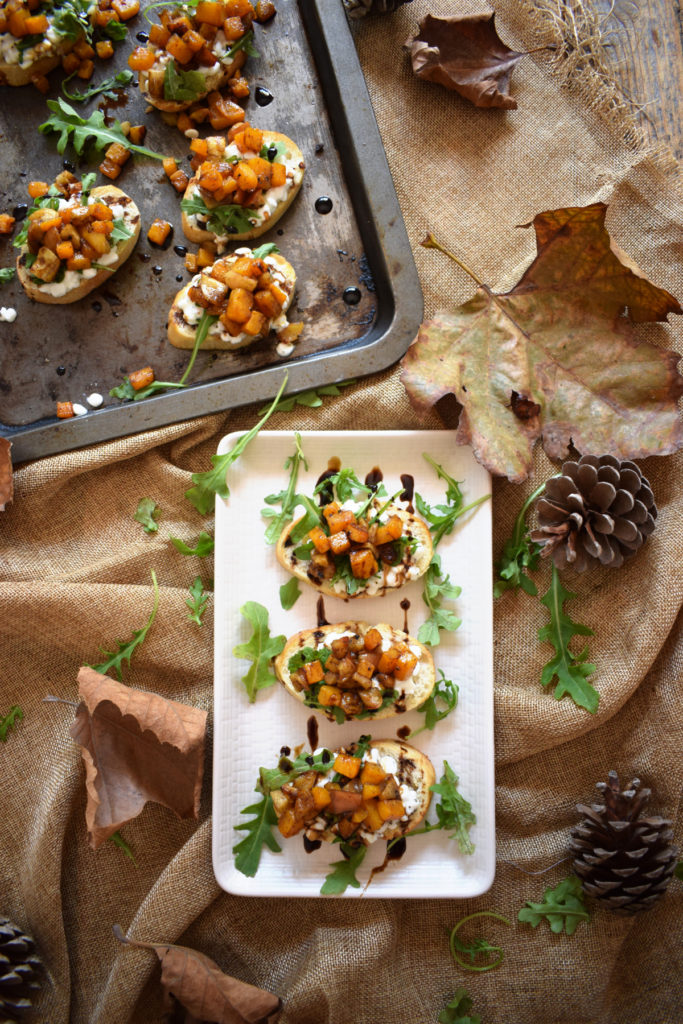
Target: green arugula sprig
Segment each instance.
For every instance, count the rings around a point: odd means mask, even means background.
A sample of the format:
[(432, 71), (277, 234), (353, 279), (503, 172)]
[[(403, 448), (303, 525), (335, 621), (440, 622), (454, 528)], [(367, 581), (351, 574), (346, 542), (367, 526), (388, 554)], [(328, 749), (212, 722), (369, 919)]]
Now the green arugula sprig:
[(459, 690), (458, 685), (445, 677), (443, 670), (439, 669), (440, 674), (430, 695), (418, 708), (417, 711), (424, 714), (424, 724), (417, 729), (411, 731), (409, 735), (411, 739), (425, 730), (433, 730), (438, 722), (442, 721), (457, 707)]
[(62, 80), (61, 89), (64, 96), (73, 102), (82, 103), (87, 101), (97, 95), (103, 94), (103, 98), (115, 99), (120, 91), (131, 83), (134, 77), (133, 72), (127, 69), (105, 79), (97, 85), (92, 86), (82, 92), (69, 92), (65, 85), (76, 75), (77, 70)]
[(440, 556), (435, 553), (423, 578), (423, 600), (429, 610), (429, 617), (419, 628), (417, 638), (421, 643), (431, 646), (437, 646), (440, 642), (440, 630), (455, 631), (461, 624), (462, 620), (452, 611), (441, 606), (444, 600), (456, 600), (461, 595), (461, 588), (451, 583), (449, 574), (443, 574)]
[(500, 561), (496, 567), (497, 579), (494, 584), (493, 592), (494, 598), (498, 598), (507, 590), (520, 588), (531, 596), (536, 596), (538, 592), (536, 585), (527, 575), (528, 571), (535, 571), (539, 564), (541, 547), (530, 540), (528, 529), (526, 525), (526, 514), (533, 503), (545, 489), (545, 482), (531, 494), (524, 503), (515, 521), (511, 536), (505, 541)]
[(185, 600), (185, 603), (189, 609), (188, 619), (200, 626), (202, 625), (202, 617), (206, 609), (209, 594), (204, 590), (201, 577), (197, 576), (189, 588), (190, 597)]
[(119, 831), (117, 831), (108, 837), (132, 862), (137, 868), (137, 863), (131, 847), (124, 839)]
[(241, 437), (230, 451), (222, 455), (211, 456), (212, 469), (204, 473), (192, 474), (193, 487), (185, 492), (185, 496), (201, 514), (206, 515), (213, 509), (216, 495), (226, 500), (230, 493), (226, 478), (227, 470), (239, 457), (271, 416), (287, 384), (288, 376), (287, 372), (271, 405), (255, 426)]
[(91, 0), (61, 0), (52, 17), (52, 28), (56, 34), (75, 43), (82, 35), (89, 43), (92, 39), (93, 29), (90, 18)]
[(423, 457), (436, 471), (438, 477), (446, 481), (446, 498), (447, 504), (429, 506), (420, 495), (416, 493), (415, 498), (416, 507), (422, 517), (428, 522), (432, 536), (433, 546), (437, 547), (442, 538), (452, 532), (458, 520), (469, 511), (491, 498), (491, 494), (480, 497), (466, 506), (463, 505), (464, 498), (458, 482), (444, 470), (445, 469), (427, 454), (423, 452)]
[(568, 694), (576, 705), (584, 708), (593, 714), (598, 710), (599, 693), (586, 679), (596, 671), (596, 665), (585, 661), (588, 650), (587, 645), (576, 657), (569, 649), (569, 644), (574, 635), (593, 636), (593, 629), (573, 621), (563, 608), (564, 602), (575, 598), (576, 594), (570, 592), (562, 586), (557, 569), (553, 564), (550, 587), (541, 600), (550, 613), (550, 622), (539, 629), (538, 637), (541, 642), (549, 642), (554, 646), (556, 654), (543, 668), (541, 675), (541, 686), (548, 686), (557, 678), (554, 696), (558, 701)]
[(153, 607), (147, 622), (139, 630), (135, 630), (131, 639), (125, 643), (117, 640), (118, 650), (114, 652), (104, 650), (100, 651), (107, 656), (107, 660), (102, 663), (89, 666), (101, 674), (107, 674), (112, 668), (120, 681), (122, 677), (121, 672), (124, 662), (130, 663), (133, 653), (142, 644), (155, 620), (159, 601), (159, 590), (155, 572), (151, 569), (151, 575), (154, 593)]
[(584, 904), (582, 887), (579, 879), (572, 875), (558, 884), (555, 888), (549, 888), (545, 890), (542, 903), (527, 901), (525, 906), (518, 912), (518, 920), (529, 924), (535, 928), (543, 919), (547, 920), (553, 933), (559, 934), (564, 930), (567, 935), (572, 935), (581, 921), (590, 919), (590, 915)]
[(184, 389), (187, 385), (187, 380), (193, 368), (200, 346), (207, 336), (212, 325), (219, 319), (203, 311), (196, 328), (195, 341), (188, 364), (179, 382), (171, 382), (155, 381), (140, 390), (135, 390), (131, 384), (130, 379), (126, 376), (121, 384), (110, 390), (109, 395), (124, 400), (130, 400), (137, 401), (145, 398), (152, 394), (169, 389)]
[(173, 537), (170, 538), (171, 542), (180, 553), (186, 556), (194, 556), (202, 558), (206, 557), (214, 551), (215, 543), (214, 538), (205, 531), (201, 531), (197, 539), (195, 546), (191, 547), (179, 538)]
[(271, 660), (282, 651), (287, 638), (282, 634), (271, 638), (268, 622), (268, 610), (258, 602), (248, 601), (240, 608), (241, 614), (253, 625), (253, 633), (248, 642), (237, 645), (233, 649), (234, 657), (248, 659), (253, 663), (242, 678), (251, 704), (255, 702), (258, 691), (276, 683), (277, 679), (271, 668)]
[(12, 705), (6, 715), (0, 718), (0, 742), (6, 743), (8, 734), (12, 729), (16, 729), (18, 724), (24, 717), (24, 713), (20, 706), (16, 705)]
[(143, 497), (139, 502), (133, 517), (135, 521), (139, 522), (147, 533), (153, 533), (158, 531), (158, 525), (156, 521), (159, 515), (160, 510), (153, 498)]
[(268, 544), (274, 544), (287, 524), (292, 520), (294, 511), (294, 499), (296, 495), (296, 486), (301, 465), (307, 470), (308, 465), (301, 446), (301, 437), (299, 432), (294, 432), (295, 450), (293, 454), (286, 459), (284, 466), (285, 470), (290, 469), (290, 474), (287, 488), (278, 493), (266, 496), (264, 500), (268, 506), (280, 504), (281, 508), (279, 512), (270, 507), (261, 510), (262, 517), (270, 520), (265, 532), (265, 539)]
[[(469, 921), (483, 917), (491, 917), (511, 927), (511, 922), (505, 917), (491, 911), (480, 911), (468, 915), (458, 921), (451, 931), (449, 941), (449, 945), (452, 957), (457, 964), (464, 969), (475, 972), (484, 972), (494, 969), (504, 960), (504, 952), (502, 947), (491, 944), (486, 938), (476, 938), (470, 943), (464, 942), (459, 936), (460, 929)], [(491, 955), (495, 956), (494, 960), (476, 964), (475, 961), (478, 956)], [(462, 959), (461, 955), (469, 957), (469, 962)]]
[[(337, 396), (341, 394), (340, 388), (347, 387), (356, 383), (356, 379), (351, 379), (337, 384), (333, 384), (305, 391), (281, 400), (274, 411), (277, 412), (289, 412), (297, 405), (309, 408), (317, 408), (323, 405), (323, 397), (332, 396)], [(265, 411), (266, 407), (260, 410), (260, 414)]]
[(299, 754), (293, 759), (286, 757), (281, 758), (277, 767), (273, 769), (261, 768), (259, 772), (259, 780), (262, 791), (270, 793), (293, 781), (309, 771), (328, 772), (333, 761), (333, 755), (329, 749), (324, 748), (313, 754)]
[(344, 467), (319, 482), (314, 489), (314, 494), (319, 496), (320, 492), (334, 490), (338, 499), (341, 503), (355, 498), (358, 491), (362, 495), (374, 494), (371, 489), (359, 480), (354, 470), (349, 467)]
[(320, 891), (324, 895), (342, 895), (348, 887), (359, 888), (360, 882), (355, 875), (363, 861), (367, 852), (367, 847), (363, 845), (355, 847), (347, 843), (341, 843), (340, 848), (342, 855), (342, 859), (329, 865), (332, 869), (325, 879)]
[(465, 987), (459, 987), (451, 1000), (441, 1012), (437, 1018), (438, 1024), (481, 1024), (481, 1018), (478, 1014), (470, 1015), (470, 1011), (473, 1001), (468, 995)]
[(83, 157), (86, 147), (90, 147), (96, 155), (101, 155), (110, 144), (119, 143), (131, 151), (140, 155), (159, 160), (164, 160), (166, 155), (149, 150), (145, 147), (132, 143), (124, 133), (118, 120), (112, 125), (106, 125), (103, 112), (97, 109), (87, 118), (82, 118), (62, 97), (55, 100), (48, 100), (47, 105), (51, 113), (47, 120), (38, 129), (41, 134), (58, 133), (57, 152), (63, 155), (70, 140), (77, 154)]
[(290, 610), (301, 596), (301, 591), (297, 577), (292, 577), (288, 582), (280, 586), (279, 590), (279, 594), (281, 606), (284, 610)]
[(176, 61), (172, 60), (167, 63), (163, 80), (163, 90), (164, 100), (179, 102), (194, 101), (201, 95), (206, 93), (206, 77), (200, 71), (192, 70), (186, 71), (176, 65)]
[(241, 234), (252, 230), (252, 225), (248, 211), (244, 207), (234, 204), (220, 204), (212, 208), (208, 207), (200, 195), (195, 195), (189, 198), (181, 200), (181, 209), (187, 216), (199, 216), (206, 220), (206, 228), (211, 232), (218, 235)]
[(16, 271), (16, 269), (12, 267), (8, 267), (6, 268), (0, 268), (0, 283), (4, 283), (8, 282), (14, 278)]

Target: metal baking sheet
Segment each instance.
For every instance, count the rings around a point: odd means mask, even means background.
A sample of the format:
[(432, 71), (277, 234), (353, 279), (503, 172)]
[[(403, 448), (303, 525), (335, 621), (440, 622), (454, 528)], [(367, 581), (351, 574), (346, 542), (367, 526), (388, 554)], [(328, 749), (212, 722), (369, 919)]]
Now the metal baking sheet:
[[(12, 440), (15, 463), (271, 397), (281, 383), (285, 367), (289, 373), (287, 393), (376, 372), (398, 360), (416, 334), (422, 315), (422, 294), (378, 130), (341, 0), (277, 0), (277, 15), (268, 25), (255, 27), (259, 58), (250, 58), (245, 69), (253, 91), (246, 105), (246, 118), (257, 127), (285, 132), (299, 144), (308, 165), (301, 192), (282, 220), (259, 241), (274, 241), (298, 272), (297, 290), (291, 318), (304, 320), (305, 329), (292, 357), (280, 359), (272, 339), (235, 353), (199, 353), (189, 389), (158, 395), (137, 403), (122, 403), (107, 394), (127, 373), (151, 363), (159, 380), (179, 380), (189, 357), (166, 342), (166, 317), (175, 293), (190, 278), (174, 246), (196, 249), (182, 235), (178, 196), (165, 177), (160, 162), (133, 157), (116, 183), (134, 197), (142, 213), (142, 232), (133, 256), (107, 284), (73, 305), (52, 306), (29, 301), (16, 280), (1, 287), (0, 304), (18, 309), (16, 322), (0, 324), (0, 434)], [(0, 210), (7, 213), (26, 201), (28, 180), (52, 180), (63, 167), (54, 139), (36, 132), (49, 113), (43, 96), (31, 87), (16, 89), (0, 88), (3, 111)], [(136, 89), (129, 88), (123, 103), (105, 109), (113, 117), (147, 125), (146, 147), (174, 156), (185, 166), (190, 142), (146, 106)], [(136, 36), (148, 26), (142, 15), (129, 23), (129, 37), (111, 61), (99, 63), (94, 83), (124, 67)], [(55, 401), (80, 402), (93, 391), (105, 396), (104, 407), (72, 420), (56, 420)], [(155, 216), (167, 219), (175, 226), (172, 245), (163, 251), (148, 244), (145, 233)], [(16, 253), (9, 240), (0, 243), (0, 266), (12, 266)], [(267, 88), (275, 98), (265, 107), (252, 98), (257, 85)], [(78, 161), (70, 147), (65, 154), (79, 175), (97, 166)], [(324, 216), (316, 212), (315, 200), (322, 195), (332, 198), (332, 210)], [(342, 294), (351, 286), (362, 294), (358, 305), (347, 305)], [(50, 99), (59, 95), (60, 72), (53, 72)], [(82, 116), (90, 115), (98, 100), (77, 107)]]

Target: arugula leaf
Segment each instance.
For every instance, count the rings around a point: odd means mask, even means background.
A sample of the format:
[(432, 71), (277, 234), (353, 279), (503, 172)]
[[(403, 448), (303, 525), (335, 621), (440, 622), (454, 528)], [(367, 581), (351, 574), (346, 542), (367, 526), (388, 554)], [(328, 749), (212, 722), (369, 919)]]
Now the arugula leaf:
[(124, 840), (119, 831), (117, 831), (108, 837), (114, 844), (123, 851), (123, 852), (133, 863), (137, 868), (137, 863), (133, 854), (133, 852), (129, 844)]
[(290, 610), (301, 595), (298, 578), (292, 577), (288, 582), (280, 586), (279, 592), (281, 607), (285, 610)]
[(165, 155), (150, 150), (145, 147), (133, 144), (122, 131), (120, 122), (116, 120), (113, 125), (106, 125), (103, 112), (97, 109), (86, 119), (80, 117), (76, 111), (60, 97), (56, 100), (48, 100), (47, 105), (51, 113), (47, 121), (40, 125), (38, 131), (43, 134), (58, 133), (57, 149), (60, 155), (64, 154), (67, 144), (71, 141), (77, 154), (82, 156), (88, 140), (92, 139), (92, 145), (96, 153), (101, 155), (111, 143), (119, 143), (131, 151), (141, 155), (160, 160), (165, 159)]
[(515, 521), (511, 536), (505, 541), (500, 561), (496, 567), (498, 578), (494, 583), (493, 592), (494, 598), (498, 598), (507, 590), (520, 588), (531, 596), (536, 596), (538, 592), (536, 585), (527, 575), (527, 571), (535, 571), (539, 564), (541, 545), (531, 542), (525, 520), (528, 509), (545, 488), (545, 482), (531, 494), (524, 503)]
[(111, 242), (125, 241), (132, 236), (133, 232), (127, 228), (123, 219), (122, 218), (118, 218), (113, 221), (113, 228), (109, 237)]
[(539, 641), (552, 643), (557, 653), (543, 668), (540, 681), (542, 686), (548, 686), (557, 678), (554, 696), (558, 701), (568, 694), (576, 705), (584, 708), (593, 714), (598, 710), (599, 693), (586, 679), (596, 671), (596, 664), (584, 661), (588, 651), (587, 646), (575, 657), (569, 649), (569, 643), (574, 635), (593, 636), (593, 630), (584, 625), (574, 622), (563, 609), (564, 602), (575, 598), (576, 594), (569, 592), (562, 586), (557, 569), (553, 564), (551, 584), (546, 594), (539, 600), (549, 609), (551, 622), (538, 630)]
[(103, 34), (116, 42), (125, 40), (128, 32), (127, 25), (123, 22), (111, 19), (106, 25), (100, 27)]
[(286, 637), (282, 635), (271, 637), (268, 625), (268, 610), (258, 602), (248, 601), (240, 608), (241, 614), (254, 626), (254, 631), (249, 641), (233, 647), (234, 656), (252, 661), (252, 665), (242, 679), (251, 703), (255, 702), (258, 690), (274, 685), (277, 680), (270, 666), (271, 659), (281, 652), (286, 642)]
[(342, 503), (355, 497), (355, 492), (360, 491), (362, 495), (375, 494), (372, 490), (359, 480), (354, 470), (348, 466), (319, 482), (314, 489), (314, 494), (319, 494), (332, 486), (335, 490), (337, 498)]
[(280, 141), (276, 143), (264, 143), (260, 150), (258, 155), (263, 159), (267, 159), (271, 163), (275, 161), (286, 152), (286, 145)]
[(107, 674), (109, 670), (113, 668), (119, 680), (122, 680), (121, 671), (124, 662), (130, 663), (132, 656), (137, 647), (141, 645), (146, 637), (155, 619), (159, 601), (159, 590), (155, 572), (151, 569), (151, 574), (154, 592), (153, 608), (145, 625), (138, 630), (133, 631), (133, 637), (126, 643), (117, 640), (118, 650), (112, 653), (106, 650), (100, 652), (108, 656), (106, 661), (100, 664), (89, 666), (101, 674)]
[(198, 473), (192, 474), (193, 487), (185, 492), (185, 496), (201, 514), (206, 515), (213, 509), (216, 495), (226, 499), (230, 493), (226, 478), (227, 469), (237, 460), (249, 443), (256, 435), (269, 418), (283, 392), (289, 375), (285, 373), (282, 383), (273, 402), (265, 414), (250, 431), (244, 434), (236, 443), (229, 453), (211, 456), (212, 469), (204, 473)]
[[(241, 814), (252, 814), (256, 816), (251, 820), (235, 826), (236, 830), (248, 832), (247, 836), (232, 848), (235, 855), (235, 868), (241, 873), (249, 877), (254, 877), (258, 869), (262, 847), (266, 846), (275, 853), (281, 852), (281, 848), (272, 832), (272, 827), (277, 825), (277, 816), (269, 793), (262, 795), (260, 800), (243, 809)], [(262, 792), (257, 784), (256, 792)]]
[(146, 533), (153, 533), (158, 531), (158, 525), (156, 519), (159, 513), (159, 508), (153, 499), (142, 497), (139, 502), (133, 517), (135, 521), (141, 523)]
[(320, 891), (324, 895), (339, 895), (345, 892), (347, 887), (360, 888), (360, 883), (356, 876), (356, 871), (360, 866), (367, 852), (367, 846), (354, 847), (347, 843), (341, 843), (340, 848), (343, 855), (343, 859), (330, 865), (332, 870), (326, 877)]
[(199, 216), (206, 219), (206, 226), (208, 230), (218, 235), (244, 233), (252, 230), (252, 225), (248, 211), (244, 207), (234, 204), (222, 204), (209, 209), (200, 195), (195, 195), (189, 198), (181, 200), (181, 210), (188, 215)]
[(313, 648), (309, 646), (305, 646), (294, 654), (288, 661), (288, 669), (290, 673), (298, 670), (304, 665), (319, 660), (324, 667), (331, 654), (331, 650), (325, 647), (319, 648)]
[(437, 1019), (438, 1024), (481, 1024), (481, 1018), (478, 1014), (468, 1015), (472, 1005), (472, 1000), (468, 995), (464, 987), (460, 987), (456, 991), (452, 999), (442, 1011)]
[(55, 9), (52, 18), (52, 27), (57, 35), (75, 42), (82, 36), (90, 43), (93, 32), (90, 17), (91, 0), (60, 0), (59, 6)]
[(276, 543), (282, 531), (293, 517), (295, 492), (300, 466), (303, 462), (304, 469), (309, 468), (301, 447), (301, 435), (295, 431), (295, 452), (287, 458), (284, 465), (284, 469), (290, 469), (290, 475), (287, 488), (277, 494), (267, 496), (264, 500), (269, 505), (281, 503), (281, 510), (278, 514), (273, 508), (266, 508), (261, 511), (262, 516), (271, 520), (265, 531), (265, 539), (268, 544)]
[(440, 642), (440, 630), (455, 631), (461, 624), (462, 620), (452, 611), (442, 608), (442, 601), (447, 600), (455, 600), (460, 596), (461, 587), (451, 584), (449, 575), (443, 575), (440, 556), (435, 553), (423, 578), (423, 600), (430, 612), (428, 619), (421, 625), (418, 631), (417, 638), (421, 643), (431, 646), (437, 646)]
[(176, 62), (172, 59), (166, 66), (163, 82), (164, 100), (182, 102), (196, 100), (199, 96), (207, 92), (205, 76), (200, 72), (195, 70), (185, 71), (177, 67)]
[[(315, 408), (319, 407), (323, 404), (323, 400), (321, 396), (337, 396), (341, 393), (340, 388), (347, 387), (356, 383), (356, 379), (351, 379), (337, 384), (333, 384), (315, 389), (311, 389), (281, 400), (278, 404), (274, 411), (277, 412), (286, 412), (290, 411), (297, 405), (309, 408)], [(259, 415), (263, 413), (267, 407), (263, 407), (259, 412)]]
[(202, 626), (202, 617), (205, 611), (208, 600), (208, 594), (203, 588), (201, 577), (197, 576), (191, 585), (189, 589), (190, 596), (185, 602), (190, 611), (187, 617), (189, 620), (195, 622), (198, 626)]
[[(441, 798), (436, 807), (437, 823), (426, 822), (418, 829), (411, 831), (409, 837), (427, 833), (441, 829), (454, 831), (448, 838), (456, 839), (461, 853), (468, 855), (473, 854), (475, 848), (469, 836), (469, 828), (477, 821), (470, 804), (457, 790), (458, 778), (448, 763), (444, 761), (444, 773), (439, 781), (430, 787), (431, 791), (438, 794)], [(392, 840), (390, 846), (397, 840)]]
[(33, 34), (21, 37), (16, 40), (15, 44), (20, 55), (23, 57), (25, 51), (36, 46), (44, 40), (44, 34)]
[(277, 245), (273, 243), (264, 243), (264, 244), (252, 250), (254, 258), (259, 259), (263, 259), (265, 256), (273, 254), (279, 254), (280, 251)]
[(297, 777), (310, 771), (328, 773), (333, 763), (333, 753), (325, 748), (314, 754), (300, 754), (293, 759), (282, 757), (276, 769), (261, 768), (259, 772), (259, 786), (261, 791), (269, 793), (280, 788), (286, 784), (294, 781)]
[[(82, 103), (101, 93), (107, 98), (116, 98), (119, 90), (129, 85), (134, 77), (133, 72), (127, 69), (105, 79), (99, 85), (91, 86), (83, 92), (69, 92), (66, 87), (67, 83), (73, 78), (76, 72), (66, 77), (61, 84), (61, 89), (64, 96), (74, 102)], [(124, 37), (127, 31), (124, 26)], [(114, 24), (123, 25), (119, 21)]]
[[(59, 210), (59, 193), (55, 186), (51, 186), (46, 196), (38, 197), (34, 200), (26, 215), (21, 229), (14, 239), (12, 245), (17, 248), (21, 248), (27, 243), (28, 230), (31, 219), (31, 214), (38, 210), (47, 208), (55, 210)], [(35, 262), (36, 256), (27, 252), (25, 255), (26, 266), (29, 267)]]
[(529, 924), (535, 928), (545, 918), (548, 922), (552, 932), (558, 934), (565, 930), (568, 935), (573, 934), (581, 920), (590, 920), (590, 915), (584, 904), (582, 886), (578, 877), (573, 875), (560, 882), (554, 889), (550, 888), (546, 889), (541, 904), (528, 901), (518, 914), (518, 920)]
[(307, 496), (299, 494), (294, 497), (291, 504), (292, 514), (295, 507), (302, 506), (305, 511), (304, 516), (297, 521), (289, 536), (293, 545), (298, 545), (316, 525), (326, 529), (326, 525), (323, 519), (320, 507)]
[(5, 716), (0, 718), (0, 742), (6, 742), (8, 734), (10, 730), (17, 727), (18, 722), (24, 718), (24, 713), (20, 706), (16, 705), (12, 705), (9, 711)]
[(336, 559), (336, 565), (335, 572), (330, 581), (332, 583), (342, 580), (345, 583), (347, 596), (353, 595), (367, 584), (367, 579), (361, 579), (354, 576), (351, 567), (350, 560), (348, 555), (342, 555)]
[[(480, 911), (468, 915), (455, 924), (450, 934), (449, 944), (452, 957), (457, 964), (464, 969), (476, 972), (485, 972), (498, 966), (504, 960), (504, 953), (502, 948), (491, 944), (484, 938), (476, 938), (469, 945), (458, 937), (458, 933), (462, 926), (472, 919), (483, 917), (491, 917), (511, 927), (511, 923), (505, 916), (489, 911)], [(476, 957), (485, 954), (497, 954), (496, 959), (482, 964), (475, 965)], [(469, 963), (465, 962), (458, 954), (462, 953), (469, 958)]]
[(154, 381), (147, 386), (138, 390), (134, 389), (130, 381), (129, 377), (125, 377), (122, 383), (109, 391), (110, 396), (119, 398), (123, 400), (131, 400), (135, 401), (143, 399), (156, 392), (168, 389), (181, 389), (187, 386), (187, 379), (191, 372), (198, 352), (212, 325), (219, 319), (203, 311), (196, 329), (195, 341), (188, 364), (179, 382), (172, 382)]
[(4, 283), (12, 280), (16, 272), (14, 268), (6, 267), (8, 268), (0, 268), (0, 283)]
[(464, 498), (458, 482), (427, 454), (423, 452), (423, 456), (436, 471), (438, 477), (447, 482), (446, 497), (447, 504), (429, 506), (419, 494), (415, 495), (416, 506), (421, 515), (429, 524), (434, 548), (436, 548), (441, 539), (452, 532), (456, 523), (465, 513), (481, 504), (489, 499), (491, 495), (486, 495), (463, 507)]
[(178, 538), (172, 537), (170, 539), (175, 548), (182, 554), (188, 556), (206, 557), (212, 553), (215, 545), (214, 538), (205, 531), (201, 531), (198, 537), (194, 548), (189, 547), (185, 542)]
[(235, 42), (231, 48), (220, 58), (221, 63), (227, 63), (231, 62), (240, 50), (244, 50), (248, 56), (259, 57), (260, 55), (253, 44), (253, 30), (251, 30)]
[(411, 739), (426, 729), (431, 731), (435, 728), (436, 724), (444, 719), (457, 707), (459, 690), (458, 685), (446, 678), (443, 671), (439, 669), (440, 675), (431, 694), (417, 710), (425, 715), (424, 723), (421, 727), (410, 732)]

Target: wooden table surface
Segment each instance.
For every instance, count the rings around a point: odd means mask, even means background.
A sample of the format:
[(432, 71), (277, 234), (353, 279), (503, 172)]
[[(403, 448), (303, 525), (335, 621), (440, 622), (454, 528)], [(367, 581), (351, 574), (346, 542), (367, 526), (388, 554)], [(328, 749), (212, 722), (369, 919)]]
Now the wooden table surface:
[(586, 0), (599, 14), (604, 45), (611, 64), (611, 70), (625, 97), (633, 106), (648, 142), (669, 147), (678, 161), (683, 161), (683, 106), (680, 99), (683, 94), (683, 14), (679, 0)]

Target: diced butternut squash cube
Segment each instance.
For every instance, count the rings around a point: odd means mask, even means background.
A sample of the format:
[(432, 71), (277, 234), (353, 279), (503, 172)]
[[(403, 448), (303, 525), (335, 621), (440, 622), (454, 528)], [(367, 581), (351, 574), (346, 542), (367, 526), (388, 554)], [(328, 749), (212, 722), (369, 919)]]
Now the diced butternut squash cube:
[(271, 185), (273, 188), (282, 186), (286, 184), (286, 165), (276, 162), (274, 162), (271, 167)]
[(197, 32), (191, 29), (183, 34), (182, 39), (188, 48), (194, 53), (198, 52), (205, 44), (203, 37)]
[(25, 27), (28, 34), (41, 34), (47, 31), (48, 27), (48, 20), (45, 14), (28, 17), (25, 22)]
[(244, 324), (243, 329), (245, 333), (252, 336), (256, 336), (264, 333), (266, 328), (267, 322), (266, 318), (260, 311), (253, 309), (248, 319)]
[(401, 537), (403, 532), (403, 523), (400, 517), (392, 514), (386, 523), (381, 523), (377, 525), (375, 542), (379, 545), (393, 541)]
[(351, 570), (354, 577), (360, 579), (368, 579), (378, 571), (378, 564), (372, 552), (368, 549), (361, 549), (359, 550), (352, 550), (349, 555)]
[(150, 45), (163, 49), (168, 41), (171, 33), (169, 31), (165, 26), (155, 23), (150, 26), (148, 34)]
[(28, 185), (28, 193), (31, 198), (41, 197), (47, 195), (49, 188), (48, 183), (43, 181), (31, 181)]
[(353, 543), (362, 544), (368, 543), (369, 535), (369, 529), (366, 523), (354, 521), (348, 528), (349, 536)]
[(355, 521), (355, 517), (352, 511), (348, 510), (341, 510), (329, 516), (328, 521), (330, 532), (334, 533), (348, 530), (349, 526)]
[(312, 793), (316, 808), (319, 810), (329, 805), (331, 798), (327, 788), (322, 786), (313, 786)]
[(386, 779), (387, 775), (383, 768), (378, 763), (371, 761), (367, 761), (363, 766), (360, 778), (363, 784), (377, 784), (381, 783)]
[(391, 800), (379, 800), (377, 807), (378, 812), (383, 821), (400, 819), (405, 812), (404, 805), (400, 799), (393, 799)]
[(112, 57), (114, 53), (114, 48), (111, 40), (101, 40), (95, 43), (96, 52), (99, 59), (108, 59)]
[(171, 231), (171, 223), (160, 218), (155, 218), (150, 227), (147, 233), (147, 237), (150, 242), (155, 245), (162, 246), (168, 237)]
[(381, 790), (381, 785), (374, 783), (363, 783), (362, 790), (362, 797), (365, 802), (379, 797)]
[(124, 22), (129, 20), (136, 16), (140, 10), (140, 5), (139, 0), (112, 0), (111, 6), (117, 15), (120, 21)]
[(306, 679), (306, 683), (310, 686), (322, 681), (324, 673), (323, 665), (322, 665), (321, 661), (317, 660), (304, 664), (302, 667)]
[(9, 235), (13, 232), (16, 220), (14, 217), (8, 214), (0, 214), (0, 235)]
[(276, 332), (276, 336), (280, 342), (287, 344), (293, 344), (297, 341), (301, 334), (304, 326), (303, 322), (298, 322), (294, 323), (290, 323), (284, 328)]
[(179, 64), (185, 64), (189, 63), (193, 56), (193, 52), (190, 48), (179, 35), (172, 34), (169, 39), (166, 45), (167, 50)]
[(56, 253), (60, 260), (67, 260), (72, 258), (74, 254), (74, 248), (72, 242), (68, 241), (63, 241), (58, 244), (56, 248)]
[(185, 191), (189, 183), (188, 175), (183, 170), (178, 170), (170, 176), (169, 180), (176, 191), (180, 193)]
[(334, 556), (346, 553), (350, 548), (350, 541), (347, 533), (342, 531), (340, 532), (331, 533), (329, 540), (330, 542), (330, 548)]
[(287, 808), (278, 819), (278, 829), (285, 838), (289, 838), (301, 831), (305, 823), (296, 816), (292, 808)]
[(138, 370), (131, 372), (128, 376), (130, 383), (134, 390), (138, 391), (154, 382), (155, 378), (154, 372), (151, 366), (147, 366)]
[(361, 759), (352, 755), (341, 752), (335, 757), (334, 766), (334, 771), (343, 776), (350, 779), (354, 778), (359, 774), (361, 767)]
[(369, 800), (365, 802), (365, 806), (368, 812), (364, 824), (365, 828), (371, 831), (378, 831), (382, 826), (384, 822), (379, 813), (377, 802), (376, 800)]
[(366, 634), (364, 638), (364, 643), (366, 650), (372, 651), (382, 644), (382, 634), (376, 628), (372, 627)]
[(141, 145), (144, 141), (147, 129), (145, 125), (131, 125), (127, 136), (132, 144)]
[(327, 707), (339, 706), (342, 698), (342, 691), (337, 687), (333, 685), (323, 684), (318, 693), (318, 701), (322, 706)]
[(128, 66), (135, 71), (145, 71), (150, 69), (156, 62), (156, 56), (154, 51), (149, 49), (145, 46), (137, 46), (130, 54), (128, 58)]
[(324, 532), (321, 527), (316, 526), (309, 532), (308, 537), (313, 543), (316, 550), (322, 553), (326, 552), (330, 550), (330, 539)]
[(357, 664), (356, 673), (366, 678), (371, 678), (375, 670), (377, 658), (366, 653), (361, 653), (358, 658)]
[(323, 514), (327, 522), (329, 523), (330, 516), (331, 516), (339, 512), (340, 507), (336, 500), (332, 502), (327, 504), (323, 510)]
[(399, 654), (398, 660), (394, 668), (393, 674), (397, 680), (404, 680), (410, 677), (416, 667), (418, 659), (408, 648)]
[(231, 17), (224, 20), (223, 25), (223, 30), (226, 37), (229, 41), (235, 41), (239, 39), (244, 35), (246, 30), (242, 19), (238, 17)]
[(398, 662), (399, 652), (397, 648), (392, 646), (389, 650), (382, 652), (377, 666), (378, 672), (385, 674), (392, 674)]
[(211, 2), (211, 0), (200, 0), (196, 8), (195, 16), (198, 23), (206, 23), (220, 28), (225, 20), (226, 14), (223, 2)]
[(256, 172), (252, 169), (246, 161), (242, 161), (235, 166), (234, 173), (234, 177), (239, 187), (246, 191), (254, 191), (258, 186), (258, 180)]
[(215, 253), (209, 249), (201, 245), (196, 255), (197, 263), (197, 267), (200, 268), (211, 266), (215, 259)]
[(351, 821), (355, 823), (359, 823), (363, 821), (367, 817), (368, 813), (367, 808), (361, 805), (351, 816)]

